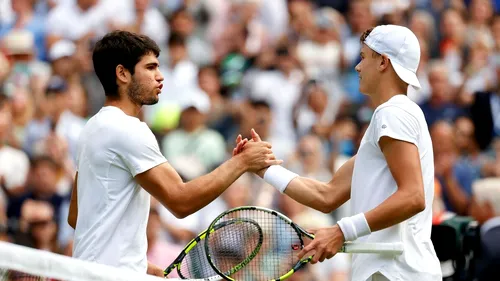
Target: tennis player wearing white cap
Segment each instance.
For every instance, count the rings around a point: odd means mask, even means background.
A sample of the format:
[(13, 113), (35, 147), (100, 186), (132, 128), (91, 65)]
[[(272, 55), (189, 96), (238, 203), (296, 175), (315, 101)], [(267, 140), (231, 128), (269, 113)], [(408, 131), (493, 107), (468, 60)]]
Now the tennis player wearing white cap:
[[(361, 62), (356, 66), (360, 80), (360, 91), (369, 96), (376, 107), (357, 154), (340, 168), (328, 184), (299, 176), (280, 166), (272, 166), (259, 173), (266, 181), (298, 202), (324, 212), (329, 213), (350, 199), (353, 216), (341, 219), (335, 226), (314, 230), (315, 239), (300, 252), (299, 257), (314, 254), (313, 263), (333, 257), (345, 241), (368, 242), (402, 242), (404, 246), (403, 254), (395, 257), (376, 254), (354, 254), (352, 264), (352, 281), (376, 280), (442, 281), (440, 264), (431, 241), (432, 213), (434, 182), (433, 149), (425, 118), (420, 108), (406, 96), (408, 87), (421, 88), (416, 74), (420, 58), (420, 47), (416, 36), (406, 27), (391, 25), (382, 25), (366, 31), (362, 36)], [(246, 141), (240, 138), (233, 154), (237, 154)], [(253, 141), (261, 140), (253, 130)]]

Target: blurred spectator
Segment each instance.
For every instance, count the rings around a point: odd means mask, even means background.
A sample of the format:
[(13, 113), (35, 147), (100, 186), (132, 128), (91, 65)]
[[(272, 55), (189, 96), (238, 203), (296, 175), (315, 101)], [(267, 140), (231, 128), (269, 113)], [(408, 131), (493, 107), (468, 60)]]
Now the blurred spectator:
[(26, 154), (22, 151), (8, 145), (10, 136), (12, 133), (12, 118), (10, 101), (4, 94), (0, 94), (0, 183), (1, 187), (0, 198), (0, 205), (6, 206), (8, 198), (6, 197), (20, 195), (24, 190), (24, 185), (28, 175), (30, 163)]
[(23, 204), (21, 211), (21, 225), (25, 224), (29, 243), (32, 243), (32, 246), (37, 249), (54, 252), (59, 252), (56, 237), (57, 239), (57, 225), (55, 219), (56, 214), (53, 205), (46, 202), (27, 199)]
[(474, 179), (478, 179), (484, 177), (493, 177), (500, 176), (500, 166), (498, 166), (495, 160), (491, 158), (491, 156), (481, 152), (480, 148), (475, 138), (475, 128), (472, 120), (466, 117), (460, 117), (455, 122), (455, 138), (460, 155), (460, 160), (464, 165), (468, 166), (468, 169), (474, 174)]
[(41, 62), (36, 59), (35, 40), (33, 33), (28, 30), (17, 29), (13, 29), (3, 37), (1, 37), (2, 48), (6, 55), (8, 60), (12, 66), (10, 74), (4, 83), (11, 84), (17, 87), (29, 87), (33, 79), (50, 75), (50, 68), (46, 64)]
[(131, 23), (123, 25), (119, 22), (115, 23), (113, 19), (110, 24), (110, 30), (117, 30), (115, 29), (126, 30), (132, 32), (141, 33), (146, 35), (153, 39), (159, 46), (163, 46), (166, 44), (169, 33), (168, 26), (163, 16), (158, 9), (151, 5), (151, 0), (133, 0), (133, 9), (128, 9), (130, 12)]
[(440, 53), (448, 68), (449, 73), (452, 75), (460, 71), (464, 59), (463, 55), (466, 49), (466, 27), (465, 22), (459, 11), (452, 9), (447, 9), (441, 15), (442, 19), (440, 22), (441, 39), (439, 45)]
[(302, 99), (298, 102), (295, 120), (298, 136), (303, 136), (310, 133), (314, 133), (326, 138), (328, 138), (335, 120), (338, 105), (333, 102), (334, 98), (328, 95), (323, 85), (317, 83), (313, 81), (307, 84), (304, 88)]
[(34, 7), (35, 7), (36, 0), (16, 0), (12, 2), (12, 7), (15, 17), (12, 21), (4, 25), (0, 23), (0, 38), (4, 36), (14, 29), (20, 29), (28, 31), (34, 36), (35, 55), (40, 60), (46, 60), (45, 24), (46, 24), (45, 18), (35, 13)]
[[(202, 33), (199, 32), (197, 23), (189, 10), (185, 7), (181, 7), (170, 15), (169, 22), (170, 29), (171, 34), (177, 34), (185, 39), (185, 47), (187, 51), (187, 56), (186, 58), (198, 65), (202, 65), (209, 64), (214, 62), (214, 52), (207, 39), (208, 34)], [(172, 55), (171, 51), (169, 55)]]
[(70, 3), (60, 4), (54, 7), (49, 13), (47, 19), (47, 43), (49, 48), (56, 42), (61, 39), (68, 39), (74, 41), (78, 41), (84, 44), (88, 44), (113, 29), (113, 25), (122, 24), (127, 24), (130, 19), (126, 17), (131, 14), (127, 12), (127, 1), (93, 0), (75, 0), (75, 3)]
[(77, 143), (79, 135), (85, 124), (85, 120), (72, 113), (69, 109), (69, 99), (68, 84), (61, 77), (53, 76), (49, 82), (46, 89), (46, 116), (38, 120), (34, 120), (27, 125), (26, 134), (26, 140), (24, 148), (31, 155), (44, 153), (42, 144), (47, 136), (52, 132), (64, 138), (67, 143), (69, 153), (73, 161), (76, 161)]
[[(475, 127), (475, 137), (481, 150), (485, 150), (489, 149), (494, 138), (500, 137), (500, 89), (498, 85), (492, 91), (475, 93), (470, 103), (470, 114)], [(497, 65), (496, 71), (497, 77), (500, 77), (500, 69)]]
[(319, 137), (314, 135), (306, 135), (300, 139), (297, 149), (286, 162), (289, 169), (298, 174), (324, 182), (331, 180), (332, 174), (327, 168), (321, 141)]
[(458, 161), (459, 157), (454, 136), (453, 126), (444, 121), (438, 121), (430, 128), (434, 151), (434, 155), (435, 171), (436, 177), (441, 186), (442, 194), (442, 198), (447, 210), (463, 216), (466, 215), (472, 194), (472, 183), (477, 178), (473, 171), (468, 167), (467, 163)]
[(180, 119), (180, 128), (170, 133), (161, 141), (162, 147), (162, 151), (166, 158), (173, 162), (178, 158), (187, 158), (192, 160), (193, 165), (198, 163), (203, 167), (202, 174), (207, 173), (224, 161), (226, 157), (226, 147), (223, 137), (217, 132), (206, 127), (207, 115), (210, 110), (210, 102), (205, 93), (201, 92), (191, 97), (181, 103), (182, 111)]
[(425, 116), (427, 122), (430, 128), (437, 120), (444, 120), (450, 122), (454, 122), (457, 117), (463, 114), (463, 110), (458, 105), (454, 103), (456, 93), (450, 83), (450, 73), (447, 66), (441, 61), (431, 62), (429, 66), (429, 82), (431, 89), (431, 95), (428, 101), (422, 104), (421, 108)]
[(31, 166), (30, 176), (25, 193), (19, 196), (9, 198), (7, 213), (8, 217), (15, 222), (21, 219), (25, 211), (27, 210), (32, 213), (36, 213), (41, 201), (50, 204), (52, 214), (51, 219), (58, 221), (61, 214), (61, 206), (63, 202), (63, 198), (57, 194), (57, 179), (58, 167), (56, 162), (50, 158), (45, 156), (41, 156), (34, 159)]
[(277, 158), (282, 159), (295, 146), (297, 137), (293, 123), (293, 109), (300, 96), (301, 89), (304, 82), (304, 74), (300, 68), (296, 60), (288, 47), (283, 46), (277, 49), (277, 70), (272, 72), (265, 72), (255, 78), (254, 82), (251, 89), (251, 99), (265, 100), (270, 104), (272, 112), (272, 128), (269, 142), (274, 144), (274, 152)]

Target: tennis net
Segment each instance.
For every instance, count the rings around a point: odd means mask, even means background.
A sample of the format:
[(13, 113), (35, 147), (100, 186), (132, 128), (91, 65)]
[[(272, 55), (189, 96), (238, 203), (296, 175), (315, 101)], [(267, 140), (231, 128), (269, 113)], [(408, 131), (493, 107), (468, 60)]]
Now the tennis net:
[[(156, 277), (131, 271), (100, 264), (88, 262), (65, 256), (4, 242), (0, 242), (0, 281), (119, 281), (154, 281), (165, 280), (162, 278)], [(170, 280), (180, 280), (178, 279), (167, 279)]]

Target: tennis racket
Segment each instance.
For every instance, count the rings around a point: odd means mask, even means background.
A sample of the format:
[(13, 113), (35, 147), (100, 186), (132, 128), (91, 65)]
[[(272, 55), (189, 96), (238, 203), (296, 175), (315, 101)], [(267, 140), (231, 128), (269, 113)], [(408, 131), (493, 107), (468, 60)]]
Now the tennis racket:
[[(208, 227), (205, 242), (205, 252), (207, 256), (207, 261), (212, 268), (216, 272), (226, 280), (251, 281), (280, 281), (288, 278), (294, 273), (311, 261), (312, 257), (299, 260), (297, 254), (305, 247), (304, 243), (314, 239), (314, 235), (307, 232), (284, 215), (276, 211), (265, 208), (252, 206), (233, 208), (221, 214)], [(242, 269), (240, 265), (232, 263), (231, 253), (220, 250), (236, 243), (233, 239), (240, 239), (245, 236), (246, 228), (238, 228), (237, 232), (230, 234), (225, 234), (226, 231), (234, 231), (230, 229), (220, 229), (216, 232), (212, 231), (220, 224), (228, 221), (245, 219), (257, 222), (263, 231), (263, 242), (258, 253), (252, 252), (253, 247), (241, 247), (237, 250), (246, 251), (237, 255), (247, 255), (252, 258)], [(343, 245), (339, 252), (352, 253), (401, 254), (403, 250), (402, 243), (354, 243), (350, 242)], [(236, 273), (230, 271), (238, 266)]]
[[(236, 241), (233, 236), (233, 233), (245, 233), (243, 239), (239, 241), (242, 244), (230, 244), (230, 248), (220, 254), (229, 256), (229, 262), (235, 266), (224, 273), (230, 275), (242, 268), (251, 261), (252, 258), (258, 253), (263, 242), (263, 233), (261, 228), (256, 221), (243, 218), (233, 220), (229, 219), (217, 224), (214, 224), (211, 228), (204, 231), (188, 243), (179, 255), (164, 271), (164, 276), (167, 277), (173, 270), (177, 270), (178, 275), (182, 279), (195, 279), (215, 281), (216, 280), (224, 280), (209, 264), (206, 258), (205, 248), (201, 242), (206, 238), (208, 233), (212, 231), (212, 237), (218, 237), (225, 240), (232, 241)], [(253, 248), (244, 253), (250, 253), (244, 256), (235, 254), (237, 251), (244, 252), (240, 248), (244, 246), (246, 250)], [(209, 247), (212, 253), (214, 251)], [(226, 235), (230, 237), (222, 237)]]

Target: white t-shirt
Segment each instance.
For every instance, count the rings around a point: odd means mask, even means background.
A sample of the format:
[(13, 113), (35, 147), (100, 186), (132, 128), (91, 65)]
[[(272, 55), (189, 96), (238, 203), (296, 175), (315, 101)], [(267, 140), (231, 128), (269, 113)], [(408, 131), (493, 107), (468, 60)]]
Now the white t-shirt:
[(146, 228), (149, 214), (150, 196), (133, 178), (137, 175), (167, 161), (159, 150), (158, 141), (146, 124), (138, 119), (127, 115), (117, 107), (105, 106), (89, 120), (82, 132), (78, 149), (78, 160), (77, 164), (78, 174), (77, 192), (78, 214), (73, 247), (73, 256), (80, 259), (96, 262), (118, 267), (124, 267), (137, 271), (146, 273), (147, 268), (147, 247)]
[(351, 189), (351, 212), (356, 214), (374, 209), (394, 193), (397, 189), (397, 185), (390, 171), (385, 158), (378, 144), (381, 137), (385, 136), (415, 144), (418, 148), (421, 163), (425, 196), (426, 207), (424, 211), (401, 223), (357, 239), (356, 242), (403, 242), (404, 248), (403, 254), (395, 257), (372, 254), (353, 254), (352, 280), (366, 280), (373, 274), (379, 271), (390, 280), (407, 281), (438, 281), (442, 280), (440, 265), (430, 238), (432, 225), (432, 205), (434, 194), (434, 164), (432, 143), (425, 118), (420, 108), (405, 95), (396, 95), (385, 103), (377, 107), (363, 138), (355, 161)]

